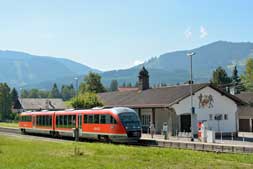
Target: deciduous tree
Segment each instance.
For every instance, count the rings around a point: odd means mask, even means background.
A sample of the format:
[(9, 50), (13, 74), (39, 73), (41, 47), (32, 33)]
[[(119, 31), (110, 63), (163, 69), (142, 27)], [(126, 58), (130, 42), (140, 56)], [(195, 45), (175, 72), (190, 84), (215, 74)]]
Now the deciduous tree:
[(61, 94), (62, 98), (64, 101), (68, 100), (73, 97), (74, 97), (75, 93), (73, 86), (74, 85), (67, 86), (69, 85), (63, 85), (61, 90)]
[(85, 76), (84, 80), (85, 81), (81, 83), (79, 91), (81, 92), (79, 93), (91, 92), (96, 93), (100, 93), (105, 91), (105, 89), (101, 81), (101, 77), (100, 75), (96, 73), (90, 72), (89, 74)]
[(211, 82), (216, 85), (221, 85), (231, 83), (231, 78), (229, 77), (228, 76), (226, 71), (220, 66), (214, 71), (213, 72), (212, 78)]
[(80, 94), (77, 96), (71, 99), (70, 103), (72, 107), (76, 108), (77, 109), (89, 109), (94, 107), (103, 106), (102, 102), (99, 99), (95, 93), (87, 92), (83, 94)]
[(248, 58), (247, 63), (246, 61), (246, 66), (244, 74), (241, 76), (243, 84), (247, 91), (253, 91), (253, 58)]

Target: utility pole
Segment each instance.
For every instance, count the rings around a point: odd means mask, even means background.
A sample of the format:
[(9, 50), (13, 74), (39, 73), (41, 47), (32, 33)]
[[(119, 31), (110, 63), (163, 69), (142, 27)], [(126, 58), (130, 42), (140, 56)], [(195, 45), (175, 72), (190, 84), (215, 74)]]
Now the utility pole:
[(76, 83), (76, 97), (78, 94), (78, 77), (73, 78), (75, 79)]
[(194, 141), (193, 124), (193, 117), (195, 109), (194, 110), (193, 103), (193, 86), (192, 88), (193, 83), (193, 79), (192, 66), (192, 56), (196, 54), (195, 52), (189, 52), (191, 53), (187, 53), (187, 56), (191, 57), (190, 58), (190, 85), (189, 83), (190, 87), (190, 101), (191, 109), (190, 107), (191, 111), (191, 141)]

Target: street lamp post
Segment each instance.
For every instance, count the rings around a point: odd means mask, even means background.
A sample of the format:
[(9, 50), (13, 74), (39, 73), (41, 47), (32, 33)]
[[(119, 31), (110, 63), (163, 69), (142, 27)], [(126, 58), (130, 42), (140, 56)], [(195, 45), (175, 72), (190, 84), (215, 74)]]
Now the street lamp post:
[(193, 125), (193, 116), (194, 112), (193, 101), (193, 86), (192, 88), (193, 83), (193, 79), (192, 66), (192, 56), (196, 54), (195, 52), (189, 52), (191, 53), (187, 53), (187, 56), (191, 57), (190, 58), (190, 96), (191, 112), (191, 141), (194, 141)]
[(76, 83), (76, 97), (78, 94), (78, 77), (73, 78), (75, 79)]
[[(22, 90), (24, 90), (21, 87), (19, 92), (19, 100), (21, 107), (22, 110), (21, 111), (23, 111), (23, 107), (22, 107)], [(20, 111), (20, 110), (19, 111)]]

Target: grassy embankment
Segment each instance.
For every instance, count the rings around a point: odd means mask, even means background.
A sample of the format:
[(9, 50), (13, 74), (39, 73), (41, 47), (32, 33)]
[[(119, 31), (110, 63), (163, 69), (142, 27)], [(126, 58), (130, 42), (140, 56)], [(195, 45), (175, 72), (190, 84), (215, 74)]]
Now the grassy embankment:
[(208, 168), (226, 168), (230, 169), (235, 168), (253, 168), (253, 155), (227, 154), (220, 154), (187, 150), (181, 150), (166, 148), (137, 147), (121, 145), (82, 142), (78, 144), (81, 154), (82, 155), (74, 155), (74, 148), (77, 143), (69, 142), (52, 142), (10, 137), (0, 135), (0, 169), (50, 169), (80, 169), (89, 168), (94, 169), (98, 168), (119, 169), (134, 169), (143, 168), (147, 169), (150, 168), (159, 169), (174, 168), (179, 169), (192, 168), (197, 169)]
[(0, 127), (9, 127), (18, 128), (18, 122), (0, 122)]

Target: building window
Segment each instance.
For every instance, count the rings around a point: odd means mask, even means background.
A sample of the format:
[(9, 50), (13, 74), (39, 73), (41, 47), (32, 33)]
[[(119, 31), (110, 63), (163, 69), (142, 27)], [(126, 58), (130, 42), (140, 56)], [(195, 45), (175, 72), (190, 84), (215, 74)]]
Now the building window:
[(228, 120), (228, 115), (226, 114), (224, 114), (224, 120)]
[(141, 119), (143, 127), (144, 126), (149, 126), (151, 121), (151, 115), (147, 114), (143, 114), (145, 115), (141, 115)]
[(213, 120), (213, 115), (211, 114), (209, 114), (209, 120)]
[(216, 120), (223, 120), (223, 115), (221, 114), (216, 114), (214, 118)]

